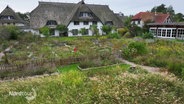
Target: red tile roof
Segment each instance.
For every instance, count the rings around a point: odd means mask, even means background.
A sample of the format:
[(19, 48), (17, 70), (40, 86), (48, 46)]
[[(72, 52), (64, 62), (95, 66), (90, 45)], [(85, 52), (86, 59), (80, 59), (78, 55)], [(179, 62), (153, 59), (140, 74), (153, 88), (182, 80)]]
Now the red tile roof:
[(156, 13), (146, 12), (141, 12), (132, 17), (132, 20), (141, 20), (145, 22), (149, 20), (154, 21), (156, 23), (164, 23), (165, 20), (171, 16), (168, 14), (158, 13), (154, 14)]

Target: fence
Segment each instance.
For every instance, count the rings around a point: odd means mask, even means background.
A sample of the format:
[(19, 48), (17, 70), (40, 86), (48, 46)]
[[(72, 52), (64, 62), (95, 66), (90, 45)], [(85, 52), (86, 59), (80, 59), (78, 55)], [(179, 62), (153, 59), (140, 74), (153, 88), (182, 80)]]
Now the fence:
[(94, 56), (89, 56), (71, 57), (64, 59), (47, 59), (37, 60), (31, 61), (27, 63), (18, 65), (10, 65), (8, 64), (0, 65), (0, 78), (4, 78), (9, 77), (9, 78), (29, 76), (32, 75), (42, 74), (46, 72), (46, 73), (50, 73), (55, 72), (56, 67), (64, 65), (70, 65), (68, 64), (78, 63), (83, 61), (87, 58), (91, 60), (92, 60), (99, 57), (98, 55), (92, 55)]

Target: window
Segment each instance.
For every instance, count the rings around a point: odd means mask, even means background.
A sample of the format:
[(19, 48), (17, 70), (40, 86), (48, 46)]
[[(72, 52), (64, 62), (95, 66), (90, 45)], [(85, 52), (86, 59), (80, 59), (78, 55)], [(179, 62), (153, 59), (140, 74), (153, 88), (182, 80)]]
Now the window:
[(88, 29), (85, 29), (83, 36), (84, 35), (88, 35), (89, 34)]
[(168, 29), (167, 32), (167, 37), (171, 37), (171, 29)]
[(162, 37), (165, 37), (166, 35), (166, 29), (163, 29), (162, 32)]
[(151, 29), (151, 33), (155, 36), (156, 36), (156, 29)]
[(113, 22), (111, 21), (107, 21), (106, 20), (105, 25), (111, 25), (109, 26), (113, 25)]
[(74, 21), (74, 25), (79, 25), (79, 21)]
[(57, 22), (54, 20), (48, 20), (46, 24), (47, 26), (52, 25), (57, 25)]
[(179, 38), (183, 38), (184, 34), (184, 29), (178, 29), (178, 36)]
[(97, 25), (97, 21), (93, 21), (92, 23), (93, 25)]
[(140, 20), (138, 20), (138, 24), (140, 24)]
[(78, 29), (73, 29), (72, 32), (73, 35), (78, 35)]
[(88, 21), (84, 21), (83, 23), (84, 25), (88, 25), (90, 23)]
[(79, 17), (92, 17), (92, 13), (88, 12), (80, 12)]
[(161, 29), (158, 29), (158, 36), (161, 36)]
[(172, 37), (176, 37), (176, 29), (172, 29)]
[(1, 16), (0, 19), (5, 20), (11, 20), (15, 18), (12, 16)]

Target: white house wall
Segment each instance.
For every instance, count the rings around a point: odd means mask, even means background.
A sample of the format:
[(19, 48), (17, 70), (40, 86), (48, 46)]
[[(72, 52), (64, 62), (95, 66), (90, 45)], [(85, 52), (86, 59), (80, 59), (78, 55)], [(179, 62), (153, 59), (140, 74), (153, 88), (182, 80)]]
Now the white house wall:
[[(74, 29), (78, 29), (78, 31), (82, 28), (84, 28), (89, 29), (89, 31), (87, 32), (89, 32), (88, 36), (92, 36), (92, 30), (91, 32), (89, 28), (90, 28), (91, 25), (93, 25), (92, 22), (88, 22), (90, 23), (88, 25), (84, 25), (83, 22), (79, 22), (79, 25), (74, 25), (74, 22), (70, 22), (69, 26), (68, 24), (69, 33), (68, 31), (68, 36), (82, 36), (79, 32), (78, 35), (73, 35), (73, 33), (71, 31)], [(101, 27), (104, 25), (100, 22), (97, 22), (97, 27), (99, 30), (99, 34), (102, 35), (102, 32)]]
[(141, 20), (139, 24), (139, 20), (135, 20), (137, 21), (132, 21), (131, 24), (136, 24), (137, 26), (142, 28), (144, 26), (144, 22)]

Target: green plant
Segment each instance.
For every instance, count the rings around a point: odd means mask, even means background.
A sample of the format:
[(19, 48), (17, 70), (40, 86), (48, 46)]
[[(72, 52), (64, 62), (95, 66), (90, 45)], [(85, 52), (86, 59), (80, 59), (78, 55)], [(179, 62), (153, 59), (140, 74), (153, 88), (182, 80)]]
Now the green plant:
[(8, 40), (17, 40), (18, 39), (18, 35), (20, 35), (20, 30), (15, 26), (11, 25), (9, 26), (4, 26), (0, 27), (0, 38)]
[(148, 32), (144, 32), (146, 33), (143, 33), (142, 37), (145, 39), (153, 39), (154, 38), (152, 33)]
[(112, 26), (108, 25), (103, 25), (101, 29), (102, 29), (103, 33), (104, 31), (107, 36), (112, 30)]
[(125, 47), (123, 50), (123, 56), (126, 58), (130, 58), (140, 55), (146, 54), (147, 53), (147, 49), (145, 43), (141, 42), (132, 42), (127, 46), (129, 47)]
[(128, 32), (128, 29), (126, 28), (118, 28), (117, 30), (120, 35), (123, 36)]
[(49, 37), (50, 35), (50, 28), (46, 26), (43, 27), (39, 29), (40, 33), (44, 35), (45, 37)]
[(99, 31), (97, 25), (92, 25), (91, 24), (90, 29), (92, 32), (92, 34), (96, 36), (99, 35)]
[(85, 28), (81, 28), (79, 31), (80, 34), (83, 35), (88, 35), (88, 29)]
[(68, 28), (64, 25), (57, 25), (56, 29), (59, 30), (60, 33), (63, 34), (67, 33), (68, 32)]
[(119, 34), (120, 33), (115, 32), (113, 33), (111, 33), (107, 35), (108, 38), (115, 39), (120, 39), (121, 38)]

